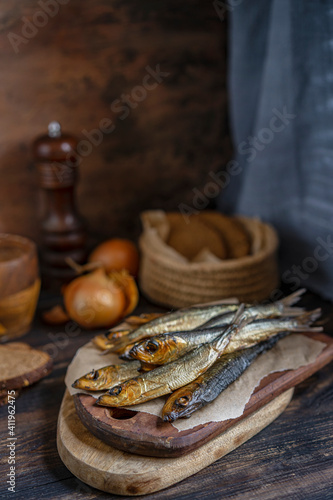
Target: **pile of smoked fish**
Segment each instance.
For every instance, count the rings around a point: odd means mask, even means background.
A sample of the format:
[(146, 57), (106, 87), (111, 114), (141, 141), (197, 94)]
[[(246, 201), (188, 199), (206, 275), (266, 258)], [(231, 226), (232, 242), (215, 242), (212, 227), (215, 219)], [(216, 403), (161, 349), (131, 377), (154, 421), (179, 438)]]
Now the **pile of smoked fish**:
[(96, 401), (96, 405), (115, 407), (139, 404), (161, 396), (170, 395), (164, 404), (162, 415), (164, 422), (172, 422), (179, 418), (190, 417), (194, 412), (212, 402), (249, 367), (258, 356), (272, 348), (282, 338), (292, 332), (321, 331), (321, 327), (310, 326), (321, 314), (320, 308), (306, 313), (303, 308), (293, 307), (305, 290), (302, 289), (279, 301), (259, 305), (243, 304), (222, 304), (195, 306), (162, 315), (145, 315), (127, 318), (127, 323), (134, 325), (134, 330), (113, 330), (95, 337), (94, 342), (101, 350), (118, 354), (124, 362), (116, 365), (111, 365), (89, 372), (75, 381), (73, 387), (90, 391), (106, 391)]

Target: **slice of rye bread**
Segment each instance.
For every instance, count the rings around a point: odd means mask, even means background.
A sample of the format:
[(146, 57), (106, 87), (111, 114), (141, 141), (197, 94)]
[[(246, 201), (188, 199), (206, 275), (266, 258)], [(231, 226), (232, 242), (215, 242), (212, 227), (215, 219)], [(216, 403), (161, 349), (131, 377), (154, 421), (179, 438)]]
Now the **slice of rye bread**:
[(228, 253), (228, 258), (230, 259), (243, 257), (251, 253), (251, 238), (247, 231), (241, 222), (235, 218), (224, 215), (218, 212), (210, 211), (204, 211), (194, 216), (199, 220), (199, 221), (216, 230), (217, 230), (224, 239)]
[(51, 372), (53, 363), (51, 357), (46, 353), (40, 350), (34, 349), (27, 344), (20, 342), (14, 342), (0, 346), (0, 390), (7, 390), (16, 389), (30, 385), (36, 382)]
[(180, 214), (172, 212), (166, 214), (170, 227), (169, 239), (168, 237), (167, 244), (191, 261), (203, 248), (207, 248), (220, 259), (225, 259), (227, 255), (226, 247), (224, 243), (223, 238), (215, 228), (207, 225), (191, 215), (186, 222), (185, 218)]

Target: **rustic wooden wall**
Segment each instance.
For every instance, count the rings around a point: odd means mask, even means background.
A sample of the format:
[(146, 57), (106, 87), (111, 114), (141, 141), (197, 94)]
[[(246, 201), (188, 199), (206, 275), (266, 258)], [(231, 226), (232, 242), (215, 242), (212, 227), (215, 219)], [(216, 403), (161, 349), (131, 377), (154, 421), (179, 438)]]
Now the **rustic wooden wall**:
[[(79, 203), (93, 233), (99, 236), (137, 234), (139, 229), (138, 214), (140, 210), (155, 207), (175, 209), (180, 202), (192, 202), (192, 188), (204, 186), (209, 171), (220, 167), (224, 160), (223, 140), (226, 120), (225, 75), (225, 25), (218, 17), (211, 2), (188, 0), (168, 0), (161, 2), (150, 0), (27, 0), (0, 0), (0, 145), (0, 230), (25, 234), (38, 240), (38, 194), (36, 172), (30, 157), (29, 146), (35, 136), (45, 131), (49, 120), (59, 120), (65, 129), (82, 137), (82, 131), (96, 129), (103, 118), (112, 119), (116, 127), (112, 133), (103, 135), (103, 141), (82, 161)], [(148, 64), (152, 68), (158, 66), (170, 75), (154, 89), (122, 120), (116, 106), (111, 110), (110, 105), (123, 94), (127, 94), (143, 82)], [(59, 11), (51, 15), (40, 14), (42, 4)]]

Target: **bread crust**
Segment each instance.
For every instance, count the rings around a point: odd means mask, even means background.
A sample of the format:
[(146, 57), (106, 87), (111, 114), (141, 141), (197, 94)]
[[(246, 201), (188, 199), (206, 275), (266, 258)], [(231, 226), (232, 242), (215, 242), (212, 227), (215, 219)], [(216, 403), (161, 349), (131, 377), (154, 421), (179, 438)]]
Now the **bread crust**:
[(200, 251), (204, 248), (208, 249), (220, 259), (225, 259), (227, 256), (227, 250), (222, 237), (215, 228), (207, 225), (195, 216), (191, 216), (187, 223), (181, 214), (172, 213), (167, 215), (170, 226), (170, 231), (167, 244), (184, 256), (190, 261), (195, 258)]
[(251, 239), (245, 228), (237, 218), (224, 215), (218, 212), (210, 211), (204, 211), (196, 215), (199, 221), (200, 221), (219, 232), (224, 241), (227, 248), (228, 258), (231, 259), (241, 258), (251, 253)]
[(27, 344), (20, 342), (14, 342), (0, 346), (0, 391), (6, 390), (17, 389), (33, 384), (50, 373), (53, 365), (51, 357), (46, 353), (40, 350), (34, 349)]

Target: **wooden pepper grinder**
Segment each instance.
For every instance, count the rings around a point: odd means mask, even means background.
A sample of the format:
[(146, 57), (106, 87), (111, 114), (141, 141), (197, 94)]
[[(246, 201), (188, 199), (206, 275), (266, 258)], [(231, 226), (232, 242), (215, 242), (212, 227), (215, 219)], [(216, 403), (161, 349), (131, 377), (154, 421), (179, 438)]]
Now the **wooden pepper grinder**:
[(78, 168), (74, 162), (77, 157), (76, 148), (78, 142), (76, 138), (68, 134), (62, 133), (60, 124), (54, 121), (48, 125), (48, 134), (38, 137), (33, 144), (33, 154), (39, 174), (39, 183), (42, 190), (42, 221), (41, 226), (43, 247), (41, 256), (44, 281), (48, 285), (59, 285), (67, 282), (75, 276), (75, 272), (70, 268), (65, 259), (69, 257), (79, 264), (84, 262), (86, 258), (86, 234), (85, 225), (76, 208), (75, 195), (75, 189), (78, 178)]

